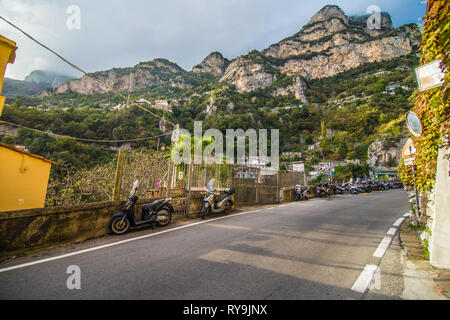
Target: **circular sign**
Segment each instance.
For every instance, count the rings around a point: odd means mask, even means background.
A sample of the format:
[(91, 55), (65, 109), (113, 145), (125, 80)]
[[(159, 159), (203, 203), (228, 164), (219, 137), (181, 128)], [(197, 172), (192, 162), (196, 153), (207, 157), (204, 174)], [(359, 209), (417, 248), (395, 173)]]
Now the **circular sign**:
[(421, 137), (423, 133), (423, 125), (418, 115), (414, 112), (411, 111), (406, 114), (405, 120), (409, 130), (413, 136), (417, 137)]

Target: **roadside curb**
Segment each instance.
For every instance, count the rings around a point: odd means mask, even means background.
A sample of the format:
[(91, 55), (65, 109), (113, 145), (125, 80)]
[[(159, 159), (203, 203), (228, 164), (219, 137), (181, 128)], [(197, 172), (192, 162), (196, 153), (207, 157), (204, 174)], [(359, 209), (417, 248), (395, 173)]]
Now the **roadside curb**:
[[(407, 213), (397, 220), (388, 231), (386, 236), (381, 242), (374, 254), (375, 259), (373, 264), (368, 264), (356, 282), (352, 290), (363, 294), (363, 298), (367, 295), (372, 293), (372, 286), (375, 281), (381, 282), (380, 278), (383, 273), (382, 266), (383, 259), (391, 248), (394, 241), (397, 241), (396, 245), (400, 247), (400, 262), (401, 270), (393, 276), (400, 277), (403, 284), (403, 288), (399, 298), (405, 300), (449, 300), (448, 291), (450, 288), (450, 270), (440, 270), (430, 265), (429, 261), (426, 260), (419, 237), (415, 231), (409, 228), (406, 222), (412, 213)], [(398, 297), (392, 296), (393, 300)]]
[(400, 227), (410, 214), (409, 212), (404, 214), (401, 218), (399, 218), (395, 221), (387, 232), (377, 248), (374, 253), (372, 259), (372, 263), (367, 264), (356, 281), (351, 289), (356, 292), (365, 295), (370, 291), (370, 287), (373, 282), (375, 277), (380, 274), (380, 265), (384, 256), (394, 240), (395, 236), (400, 232)]
[(439, 269), (432, 266), (425, 256), (420, 238), (417, 232), (404, 223), (399, 230), (400, 240), (400, 244), (402, 248), (402, 257), (403, 273), (404, 289), (402, 298), (406, 300), (449, 300), (450, 282), (450, 270)]

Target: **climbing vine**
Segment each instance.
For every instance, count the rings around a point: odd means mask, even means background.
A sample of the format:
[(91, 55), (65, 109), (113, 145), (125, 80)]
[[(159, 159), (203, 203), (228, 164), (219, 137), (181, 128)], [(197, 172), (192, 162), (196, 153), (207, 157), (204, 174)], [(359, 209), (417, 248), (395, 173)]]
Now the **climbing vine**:
[(446, 71), (449, 69), (450, 59), (450, 21), (448, 14), (450, 11), (450, 0), (429, 0), (429, 9), (425, 18), (425, 23), (423, 31), (423, 38), (420, 50), (421, 52), (421, 66), (436, 60), (441, 60), (441, 69), (446, 73), (444, 84), (440, 87), (418, 93), (412, 97), (414, 104), (412, 111), (416, 112), (422, 120), (424, 128), (423, 136), (419, 138), (414, 139), (417, 151), (415, 163), (416, 168), (414, 173), (411, 166), (405, 166), (402, 162), (399, 172), (400, 176), (404, 183), (410, 185), (415, 184), (420, 191), (426, 192), (431, 190), (435, 183), (437, 160), (439, 149), (444, 145), (449, 146), (448, 137), (450, 120), (449, 91), (450, 73)]

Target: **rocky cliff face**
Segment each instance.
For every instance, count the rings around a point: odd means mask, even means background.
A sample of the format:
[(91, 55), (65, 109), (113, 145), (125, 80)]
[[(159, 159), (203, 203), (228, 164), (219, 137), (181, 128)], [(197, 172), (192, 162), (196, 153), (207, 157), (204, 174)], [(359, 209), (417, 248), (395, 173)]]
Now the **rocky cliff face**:
[[(174, 87), (178, 87), (184, 89), (188, 89), (192, 87), (183, 76), (187, 73), (181, 67), (165, 59), (156, 59), (152, 61), (141, 63), (131, 68), (115, 68), (107, 71), (97, 72), (92, 75), (96, 78), (119, 91), (132, 91), (148, 87), (159, 85), (169, 84)], [(84, 94), (101, 94), (109, 92), (109, 89), (101, 85), (89, 77), (85, 76), (82, 78), (68, 81), (60, 85), (56, 88), (56, 93), (73, 92)]]
[(213, 52), (204, 59), (199, 65), (195, 66), (192, 70), (194, 73), (208, 73), (218, 77), (222, 76), (230, 61), (224, 58), (222, 54), (218, 52)]
[(307, 85), (304, 80), (303, 80), (299, 77), (295, 77), (292, 85), (289, 86), (285, 88), (281, 87), (276, 88), (276, 90), (271, 94), (274, 96), (283, 95), (287, 95), (291, 93), (293, 93), (298, 100), (299, 100), (301, 104), (308, 104), (308, 100), (306, 95), (306, 91)]
[[(420, 43), (420, 33), (415, 25), (407, 25), (393, 30), (391, 18), (387, 13), (381, 14), (381, 21), (380, 28), (372, 30), (368, 28), (367, 20), (369, 16), (348, 18), (338, 6), (326, 6), (321, 10), (295, 35), (269, 47), (261, 52), (265, 60), (263, 64), (255, 64), (251, 55), (242, 56), (231, 62), (221, 80), (235, 85), (239, 91), (245, 92), (271, 85), (277, 78), (276, 73), (301, 76), (307, 79), (313, 79), (329, 77), (369, 62), (380, 62), (408, 54), (417, 49)], [(275, 70), (267, 72), (267, 63)]]
[(401, 159), (402, 148), (406, 142), (406, 139), (402, 139), (393, 142), (386, 139), (378, 139), (369, 146), (368, 153), (368, 160), (367, 162), (371, 167), (393, 165), (395, 166), (398, 165)]
[(255, 56), (249, 55), (240, 57), (232, 61), (220, 80), (222, 82), (226, 81), (236, 86), (237, 90), (241, 92), (248, 92), (271, 85), (273, 83), (277, 80), (277, 74), (268, 68), (267, 67), (267, 63), (253, 59)]

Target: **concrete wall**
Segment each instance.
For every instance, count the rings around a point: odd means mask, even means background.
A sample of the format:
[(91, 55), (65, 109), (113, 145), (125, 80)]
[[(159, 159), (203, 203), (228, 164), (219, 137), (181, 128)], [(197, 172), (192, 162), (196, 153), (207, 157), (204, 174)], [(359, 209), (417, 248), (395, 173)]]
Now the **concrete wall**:
[[(0, 213), (0, 261), (10, 257), (57, 246), (73, 243), (104, 236), (109, 233), (109, 223), (113, 214), (120, 211), (125, 201), (110, 201), (106, 202), (94, 203), (71, 207), (35, 209)], [(190, 209), (190, 217), (195, 218), (202, 208), (204, 196), (202, 192), (196, 192), (192, 194)], [(185, 198), (171, 200), (177, 213), (174, 218), (184, 217)], [(280, 191), (280, 202), (289, 202), (294, 200), (293, 188), (285, 188)], [(141, 200), (136, 207), (136, 212), (141, 212), (142, 204), (157, 200)], [(315, 188), (311, 187), (311, 196), (314, 196)], [(137, 215), (138, 219), (142, 217)]]
[(449, 149), (441, 149), (438, 158), (435, 190), (434, 215), (430, 246), (430, 263), (436, 267), (450, 269), (450, 170), (448, 157), (450, 153)]

